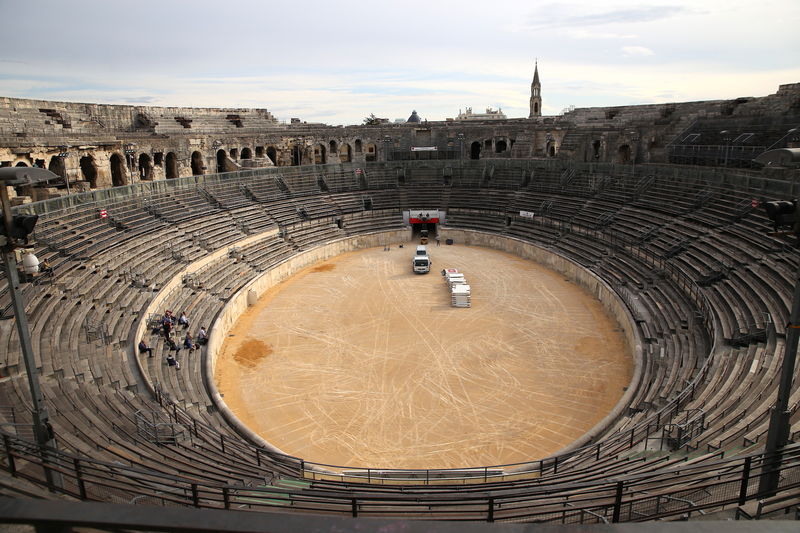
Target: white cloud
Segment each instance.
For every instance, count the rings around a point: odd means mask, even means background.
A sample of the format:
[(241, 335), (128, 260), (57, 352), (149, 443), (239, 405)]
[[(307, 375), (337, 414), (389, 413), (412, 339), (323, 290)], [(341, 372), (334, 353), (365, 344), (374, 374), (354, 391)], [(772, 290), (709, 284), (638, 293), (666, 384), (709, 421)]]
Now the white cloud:
[(615, 39), (624, 40), (638, 38), (637, 34), (626, 34), (610, 32), (599, 32), (582, 29), (572, 29), (565, 32), (568, 36), (574, 39)]
[(629, 57), (640, 57), (651, 56), (655, 53), (650, 49), (646, 47), (640, 46), (625, 46), (621, 48), (624, 56)]

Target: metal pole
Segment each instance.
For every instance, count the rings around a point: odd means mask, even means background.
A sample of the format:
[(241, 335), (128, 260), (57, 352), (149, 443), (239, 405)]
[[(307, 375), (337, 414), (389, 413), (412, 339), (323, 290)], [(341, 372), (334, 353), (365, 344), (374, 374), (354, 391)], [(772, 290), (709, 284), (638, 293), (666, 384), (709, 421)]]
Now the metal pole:
[[(53, 436), (45, 403), (41, 391), (25, 309), (25, 305), (19, 292), (19, 279), (16, 260), (13, 248), (7, 246), (2, 249), (3, 260), (14, 312), (23, 360), (25, 365), (31, 395), (33, 426), (37, 444), (41, 447), (49, 447), (55, 449), (55, 440)], [(7, 235), (10, 239), (12, 224), (12, 215), (7, 188), (4, 183), (0, 183), (0, 204), (3, 210), (3, 220)], [(49, 486), (52, 482), (50, 470), (46, 468)]]
[(788, 408), (800, 332), (800, 271), (798, 271), (794, 292), (789, 323), (787, 329), (779, 386), (775, 405), (771, 409), (770, 420), (764, 454), (763, 472), (759, 484), (759, 497), (767, 497), (775, 493), (778, 487), (782, 459), (780, 449), (784, 447), (788, 442), (790, 430), (790, 413)]

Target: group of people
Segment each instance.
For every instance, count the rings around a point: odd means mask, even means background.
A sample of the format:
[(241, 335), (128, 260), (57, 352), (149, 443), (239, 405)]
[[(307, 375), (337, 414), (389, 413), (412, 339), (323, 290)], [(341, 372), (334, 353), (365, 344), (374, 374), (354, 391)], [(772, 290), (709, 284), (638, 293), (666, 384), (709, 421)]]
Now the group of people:
[[(205, 326), (201, 326), (198, 331), (196, 341), (189, 331), (190, 326), (189, 319), (183, 311), (177, 319), (170, 310), (166, 310), (163, 316), (160, 320), (160, 329), (164, 336), (165, 340), (165, 345), (169, 350), (166, 359), (168, 365), (180, 370), (180, 363), (177, 358), (181, 348), (187, 349), (191, 352), (197, 350), (201, 346), (206, 344), (208, 340), (208, 335)], [(173, 339), (172, 333), (176, 326), (183, 327), (185, 334), (182, 343), (176, 343)], [(149, 357), (153, 357), (153, 349), (147, 343), (145, 339), (141, 339), (138, 348), (140, 353), (147, 353)]]

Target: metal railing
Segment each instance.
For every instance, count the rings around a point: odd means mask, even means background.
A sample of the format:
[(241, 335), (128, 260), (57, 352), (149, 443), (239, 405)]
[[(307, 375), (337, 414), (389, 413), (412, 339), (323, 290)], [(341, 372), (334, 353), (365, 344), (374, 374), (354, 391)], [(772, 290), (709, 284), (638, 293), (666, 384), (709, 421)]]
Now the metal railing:
[[(371, 516), (388, 516), (481, 521), (531, 521), (547, 523), (576, 524), (653, 520), (694, 514), (728, 505), (739, 505), (764, 495), (758, 493), (758, 482), (763, 472), (765, 455), (757, 454), (731, 459), (709, 460), (694, 464), (680, 464), (669, 469), (646, 470), (623, 479), (556, 480), (552, 482), (515, 482), (497, 485), (484, 485), (478, 490), (456, 486), (438, 490), (418, 486), (392, 491), (375, 491), (367, 487), (327, 486), (323, 484), (291, 487), (279, 484), (257, 487), (211, 483), (143, 468), (99, 461), (44, 449), (6, 433), (0, 433), (0, 469), (56, 493), (87, 501), (221, 509), (240, 509), (257, 511), (306, 512), (358, 517)], [(800, 486), (800, 444), (784, 448), (778, 490)]]

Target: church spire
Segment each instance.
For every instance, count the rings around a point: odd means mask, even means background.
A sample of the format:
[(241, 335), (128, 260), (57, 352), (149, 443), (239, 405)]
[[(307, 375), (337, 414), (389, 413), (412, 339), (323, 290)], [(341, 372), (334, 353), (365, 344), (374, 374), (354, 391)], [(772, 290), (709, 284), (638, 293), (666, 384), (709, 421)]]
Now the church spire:
[(541, 116), (541, 85), (539, 80), (538, 65), (538, 57), (535, 63), (535, 69), (533, 79), (531, 86), (530, 109), (529, 118), (532, 118)]

